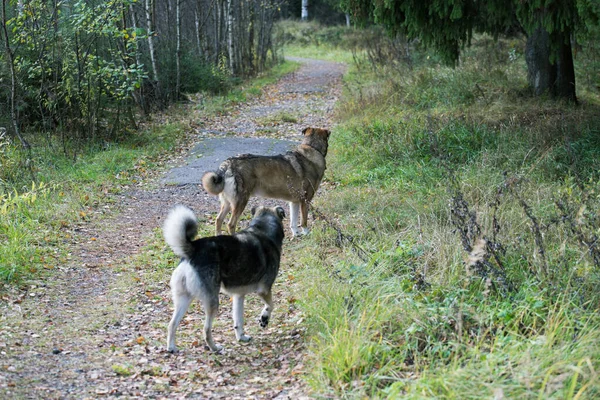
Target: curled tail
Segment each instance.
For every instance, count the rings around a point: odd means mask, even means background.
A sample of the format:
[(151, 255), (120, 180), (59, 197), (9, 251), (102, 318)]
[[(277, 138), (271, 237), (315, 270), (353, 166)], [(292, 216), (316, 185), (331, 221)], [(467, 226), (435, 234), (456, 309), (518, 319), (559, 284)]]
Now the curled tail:
[(213, 195), (217, 195), (221, 193), (224, 189), (225, 181), (222, 175), (218, 172), (214, 172), (210, 171), (205, 173), (202, 177), (202, 182), (203, 186), (207, 192)]
[(191, 209), (182, 205), (178, 205), (171, 210), (163, 225), (163, 234), (166, 242), (172, 249), (175, 254), (185, 259), (190, 259), (193, 252), (193, 247), (192, 242), (197, 234), (197, 220), (195, 215)]

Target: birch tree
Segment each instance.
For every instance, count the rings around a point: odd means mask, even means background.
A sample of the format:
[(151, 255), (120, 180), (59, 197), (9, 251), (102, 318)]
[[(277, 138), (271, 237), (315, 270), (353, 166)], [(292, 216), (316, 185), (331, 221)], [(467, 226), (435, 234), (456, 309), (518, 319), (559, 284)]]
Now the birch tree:
[(301, 3), (301, 19), (302, 21), (306, 21), (308, 18), (308, 12), (309, 0), (302, 0)]
[(181, 89), (181, 0), (175, 0), (176, 4), (176, 85), (175, 92), (176, 100), (178, 100), (180, 95)]
[(147, 38), (149, 53), (152, 69), (152, 75), (158, 96), (160, 96), (160, 82), (157, 65), (155, 48), (154, 43), (154, 37), (153, 20), (154, 12), (155, 0), (145, 0), (146, 30), (147, 28)]
[[(6, 6), (7, 0), (2, 0), (2, 27), (3, 39), (8, 66), (10, 73), (11, 84), (10, 85), (10, 117), (14, 132), (21, 144), (26, 149), (30, 149), (30, 145), (22, 136), (20, 131), (18, 114), (16, 106), (18, 86), (15, 65), (15, 59), (13, 50), (10, 45), (9, 34), (7, 24), (8, 22)], [(21, 10), (22, 5), (18, 4)]]
[(235, 55), (234, 48), (234, 21), (235, 23), (234, 14), (234, 9), (233, 5), (235, 0), (227, 0), (227, 22), (228, 42), (229, 66), (231, 73), (235, 75), (236, 71)]
[(1, 95), (4, 102), (0, 108), (0, 119), (11, 125), (10, 133), (21, 140), (24, 147), (29, 145), (22, 132), (41, 130), (50, 138), (51, 133), (60, 131), (66, 152), (68, 140), (82, 141), (112, 138), (125, 131), (123, 124), (136, 126), (135, 118), (149, 114), (153, 108), (163, 108), (171, 101), (176, 101), (184, 93), (201, 90), (219, 91), (226, 90), (235, 77), (245, 77), (261, 71), (277, 60), (277, 52), (270, 37), (281, 0), (55, 0), (0, 0), (2, 8), (0, 32)]
[[(136, 65), (142, 65), (139, 48), (139, 33), (137, 21), (137, 15), (132, 3), (129, 6), (129, 13), (131, 21), (131, 25), (135, 34), (135, 39), (136, 46), (135, 55)], [(140, 109), (145, 116), (149, 111), (146, 101), (140, 88), (137, 88), (132, 94), (134, 98)]]

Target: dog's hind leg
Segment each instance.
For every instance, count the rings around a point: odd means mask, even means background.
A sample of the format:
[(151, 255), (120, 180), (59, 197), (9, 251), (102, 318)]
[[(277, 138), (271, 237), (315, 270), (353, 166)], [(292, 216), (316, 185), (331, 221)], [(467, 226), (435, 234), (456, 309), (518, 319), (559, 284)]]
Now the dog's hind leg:
[(176, 293), (176, 288), (173, 291), (174, 310), (172, 318), (168, 326), (167, 349), (169, 352), (173, 353), (177, 352), (177, 348), (175, 344), (175, 336), (177, 328), (181, 320), (189, 307), (189, 306), (193, 299), (191, 295), (187, 293)]
[(248, 199), (239, 199), (238, 202), (232, 205), (232, 213), (228, 223), (228, 230), (231, 236), (235, 233), (237, 224), (242, 213), (247, 205)]
[(259, 318), (259, 323), (261, 327), (266, 328), (269, 322), (271, 313), (273, 309), (272, 293), (270, 289), (265, 292), (260, 292), (258, 293), (266, 305), (263, 309)]
[(221, 206), (220, 210), (217, 216), (216, 223), (216, 235), (220, 235), (222, 231), (222, 225), (225, 218), (229, 212), (231, 208), (231, 205), (227, 199), (221, 194), (219, 197), (220, 198)]
[(218, 313), (218, 293), (217, 297), (211, 296), (206, 296), (201, 299), (204, 307), (205, 315), (204, 333), (205, 341), (210, 350), (214, 352), (218, 352), (222, 350), (222, 346), (215, 344), (212, 335), (212, 325), (214, 319)]
[(300, 205), (300, 203), (289, 202), (290, 216), (290, 227), (293, 236), (297, 236), (299, 234), (298, 227), (298, 217)]
[(251, 340), (251, 337), (244, 334), (244, 295), (239, 295), (235, 294), (232, 296), (233, 304), (233, 313), (234, 329), (237, 340), (243, 342), (247, 342)]

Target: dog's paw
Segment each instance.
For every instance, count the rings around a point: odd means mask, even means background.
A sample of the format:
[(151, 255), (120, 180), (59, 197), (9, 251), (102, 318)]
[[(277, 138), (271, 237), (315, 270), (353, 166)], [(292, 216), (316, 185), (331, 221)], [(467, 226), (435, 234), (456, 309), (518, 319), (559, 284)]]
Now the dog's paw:
[(220, 354), (222, 353), (223, 347), (224, 346), (214, 344), (213, 346), (205, 345), (205, 348), (215, 353)]
[(292, 230), (292, 235), (290, 239), (291, 240), (297, 239), (307, 235), (310, 233), (310, 229), (306, 228), (302, 228), (301, 230), (298, 229)]
[(168, 352), (172, 354), (175, 354), (179, 352), (180, 351), (176, 348), (178, 347), (172, 346), (168, 346), (167, 349)]
[(261, 315), (259, 318), (259, 323), (262, 328), (266, 328), (269, 322), (270, 317), (268, 316), (270, 315)]
[(249, 342), (251, 340), (251, 336), (249, 336), (244, 334), (242, 335), (238, 338), (238, 341), (243, 342)]

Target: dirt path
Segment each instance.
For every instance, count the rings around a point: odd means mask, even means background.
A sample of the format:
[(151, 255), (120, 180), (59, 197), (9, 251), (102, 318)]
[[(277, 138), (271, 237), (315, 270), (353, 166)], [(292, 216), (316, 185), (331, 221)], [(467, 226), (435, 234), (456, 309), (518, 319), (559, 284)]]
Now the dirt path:
[[(163, 218), (174, 204), (183, 203), (193, 208), (201, 220), (210, 225), (218, 209), (218, 200), (206, 194), (199, 184), (202, 171), (216, 167), (221, 159), (241, 152), (263, 154), (280, 152), (301, 139), (301, 129), (307, 126), (331, 127), (330, 114), (338, 94), (343, 65), (315, 60), (300, 60), (303, 64), (299, 70), (266, 89), (264, 96), (218, 119), (197, 124), (192, 114), (190, 125), (197, 135), (197, 146), (148, 189), (140, 189), (117, 196), (113, 204), (101, 205), (97, 213), (105, 215), (72, 230), (75, 240), (69, 264), (59, 268), (51, 279), (31, 283), (27, 291), (7, 293), (0, 301), (0, 398), (156, 398), (258, 398), (297, 399), (307, 396), (307, 391), (301, 380), (303, 369), (304, 330), (301, 313), (295, 306), (289, 287), (294, 283), (285, 259), (285, 246), (280, 275), (275, 287), (275, 309), (271, 326), (262, 331), (255, 320), (262, 306), (255, 296), (248, 298), (245, 316), (247, 332), (254, 338), (250, 343), (236, 343), (232, 328), (230, 302), (226, 296), (221, 296), (221, 307), (214, 331), (216, 341), (225, 346), (224, 354), (214, 355), (205, 350), (201, 340), (202, 312), (197, 304), (192, 306), (178, 332), (179, 355), (165, 352), (166, 328), (172, 310), (168, 284), (171, 268), (148, 268), (142, 260), (152, 259), (167, 265), (174, 257), (156, 237)], [(161, 244), (149, 249), (149, 243)]]

